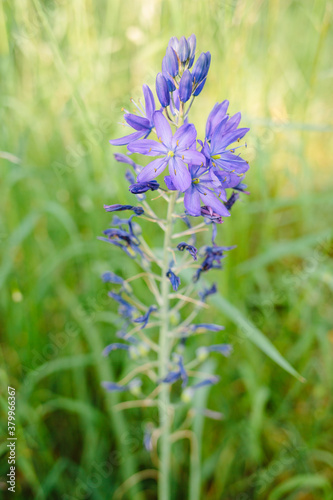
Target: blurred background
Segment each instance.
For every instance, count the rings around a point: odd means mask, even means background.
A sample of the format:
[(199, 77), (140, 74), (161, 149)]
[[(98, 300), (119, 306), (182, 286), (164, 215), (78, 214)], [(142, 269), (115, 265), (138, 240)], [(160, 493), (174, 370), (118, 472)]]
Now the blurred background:
[[(201, 403), (224, 414), (223, 422), (197, 418), (194, 424), (198, 437), (202, 436), (202, 498), (213, 500), (287, 499), (294, 500), (332, 500), (333, 463), (332, 412), (333, 281), (332, 80), (332, 2), (323, 0), (202, 0), (194, 2), (189, 0), (72, 0), (1, 0), (0, 7), (1, 134), (0, 141), (1, 188), (0, 233), (2, 257), (0, 267), (1, 299), (1, 366), (0, 370), (2, 426), (0, 488), (7, 499), (7, 384), (17, 390), (17, 499), (156, 499), (155, 463), (142, 444), (146, 424), (158, 417), (150, 409), (115, 412), (112, 406), (125, 398), (101, 391), (100, 380), (117, 380), (129, 370), (126, 355), (100, 359), (103, 347), (113, 341), (120, 322), (99, 275), (108, 269), (125, 276), (131, 273), (135, 265), (96, 237), (109, 225), (110, 216), (103, 211), (103, 204), (131, 202), (123, 167), (114, 161), (109, 139), (123, 135), (121, 107), (130, 107), (129, 97), (139, 98), (143, 82), (153, 86), (169, 37), (196, 34), (198, 52), (210, 50), (213, 59), (206, 86), (193, 107), (192, 120), (202, 134), (207, 115), (217, 100), (230, 99), (230, 113), (242, 111), (242, 125), (251, 127), (246, 155), (251, 167), (246, 179), (251, 194), (234, 206), (232, 217), (219, 228), (219, 244), (238, 245), (225, 259), (224, 270), (213, 277), (224, 297), (205, 318), (225, 325), (224, 340), (234, 344), (234, 353), (228, 360), (215, 356), (215, 370), (223, 381), (201, 396)], [(182, 442), (175, 447), (172, 481), (174, 499), (186, 499), (190, 448)], [(268, 358), (251, 340), (249, 332), (262, 332), (306, 380), (303, 384)], [(142, 470), (141, 494), (120, 484)], [(152, 246), (159, 245), (156, 232), (146, 237)]]

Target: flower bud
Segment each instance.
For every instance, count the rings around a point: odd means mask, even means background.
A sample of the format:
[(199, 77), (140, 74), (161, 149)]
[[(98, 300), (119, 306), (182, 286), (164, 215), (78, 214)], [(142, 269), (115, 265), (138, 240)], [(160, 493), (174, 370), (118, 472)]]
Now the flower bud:
[(179, 65), (177, 56), (175, 51), (170, 47), (168, 47), (166, 51), (165, 60), (166, 70), (170, 75), (170, 76), (174, 77), (178, 74), (179, 70)]
[(192, 90), (192, 78), (191, 74), (189, 70), (186, 70), (183, 75), (180, 81), (179, 88), (179, 97), (180, 101), (185, 102), (187, 102), (191, 96)]
[(157, 77), (156, 78), (156, 92), (159, 100), (161, 104), (164, 108), (168, 106), (170, 103), (170, 96), (168, 87), (167, 82), (165, 78), (162, 73), (158, 73)]
[(194, 34), (192, 34), (187, 40), (189, 48), (189, 63), (188, 67), (191, 68), (193, 64), (195, 56), (196, 44), (196, 38)]
[(202, 53), (197, 60), (193, 68), (192, 77), (193, 75), (193, 82), (197, 85), (201, 83), (206, 77), (210, 66), (211, 56), (209, 52), (205, 52), (207, 53)]
[(183, 36), (182, 35), (179, 42), (178, 55), (181, 62), (181, 63), (185, 63), (189, 57), (190, 53), (189, 47), (186, 38)]
[(169, 92), (172, 92), (176, 90), (176, 88), (175, 84), (166, 67), (166, 57), (164, 57), (162, 61), (162, 73), (167, 82)]

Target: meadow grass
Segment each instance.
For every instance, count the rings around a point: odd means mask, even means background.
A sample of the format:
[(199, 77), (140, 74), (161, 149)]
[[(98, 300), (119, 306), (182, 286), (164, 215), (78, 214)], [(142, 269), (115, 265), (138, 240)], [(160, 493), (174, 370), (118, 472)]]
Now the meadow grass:
[[(144, 0), (78, 1), (3, 0), (0, 4), (1, 140), (1, 192), (0, 231), (2, 258), (0, 268), (1, 300), (1, 435), (6, 436), (7, 384), (17, 389), (17, 494), (18, 499), (156, 499), (156, 457), (150, 457), (142, 445), (145, 424), (158, 418), (153, 409), (116, 411), (113, 406), (123, 399), (106, 393), (99, 387), (102, 380), (118, 380), (132, 368), (123, 353), (106, 360), (99, 355), (105, 345), (112, 341), (120, 323), (99, 275), (108, 269), (128, 277), (136, 265), (96, 239), (111, 221), (102, 204), (131, 201), (122, 166), (116, 163), (108, 140), (121, 134), (121, 108), (130, 106), (128, 98), (140, 96), (142, 82), (153, 85), (169, 37), (196, 34), (199, 50), (211, 50), (213, 61), (206, 86), (191, 115), (202, 134), (208, 112), (217, 100), (230, 99), (230, 112), (242, 111), (244, 126), (251, 126), (245, 157), (252, 164), (247, 180), (251, 194), (234, 206), (232, 219), (219, 228), (218, 242), (238, 247), (227, 255), (223, 271), (209, 279), (217, 282), (223, 298), (212, 299), (213, 308), (201, 317), (226, 326), (221, 339), (234, 344), (234, 354), (227, 360), (214, 357), (215, 371), (221, 375), (220, 385), (199, 394), (195, 404), (224, 413), (224, 421), (208, 420), (197, 414), (192, 425), (198, 438), (201, 463), (193, 462), (187, 442), (174, 445), (172, 499), (188, 498), (188, 476), (192, 476), (190, 500), (201, 487), (201, 498), (235, 500), (332, 500), (333, 461), (332, 444), (332, 315), (333, 268), (332, 225), (333, 220), (332, 171), (332, 2), (323, 0), (235, 0), (179, 1)], [(306, 380), (303, 384), (262, 352), (262, 333)], [(7, 460), (5, 438), (1, 443), (1, 488), (6, 489)], [(150, 232), (146, 239), (153, 248), (160, 246), (157, 232)], [(193, 350), (207, 338), (200, 336), (188, 346)], [(121, 488), (124, 481), (141, 471), (140, 475)], [(138, 295), (144, 299), (147, 290), (136, 288)], [(220, 332), (209, 341), (221, 341)]]

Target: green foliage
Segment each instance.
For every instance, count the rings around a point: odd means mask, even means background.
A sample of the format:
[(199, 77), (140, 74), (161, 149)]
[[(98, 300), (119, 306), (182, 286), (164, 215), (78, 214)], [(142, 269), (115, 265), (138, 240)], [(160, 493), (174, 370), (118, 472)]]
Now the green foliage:
[[(135, 476), (123, 497), (120, 485), (134, 473), (147, 469), (139, 488), (144, 488), (143, 499), (156, 498), (156, 486), (151, 458), (141, 447), (146, 422), (157, 420), (153, 409), (114, 410), (119, 398), (103, 393), (100, 380), (118, 380), (130, 370), (125, 353), (102, 360), (99, 352), (112, 341), (120, 323), (99, 275), (108, 269), (127, 276), (136, 267), (121, 254), (96, 239), (111, 219), (102, 209), (103, 203), (130, 202), (123, 166), (115, 163), (108, 140), (120, 134), (121, 107), (130, 107), (129, 98), (139, 96), (141, 81), (152, 85), (169, 37), (196, 33), (199, 49), (212, 51), (212, 65), (207, 84), (193, 113), (198, 124), (218, 99), (229, 98), (232, 112), (243, 110), (243, 124), (251, 127), (246, 158), (252, 166), (247, 180), (251, 194), (233, 207), (233, 216), (219, 228), (218, 243), (238, 245), (226, 258), (224, 271), (208, 279), (217, 282), (223, 297), (201, 318), (226, 325), (225, 332), (212, 335), (208, 341), (231, 341), (235, 353), (227, 360), (213, 355), (223, 382), (200, 396), (210, 409), (224, 413), (222, 422), (195, 416), (192, 427), (201, 440), (201, 498), (233, 500), (332, 499), (332, 344), (333, 340), (331, 295), (333, 287), (332, 242), (332, 89), (331, 51), (332, 43), (332, 4), (328, 1), (228, 0), (224, 1), (156, 0), (125, 1), (4, 0), (0, 3), (1, 141), (1, 189), (0, 234), (2, 258), (0, 268), (2, 321), (1, 332), (0, 407), (2, 436), (6, 436), (7, 384), (17, 389), (17, 499), (143, 498), (135, 490)], [(175, 444), (173, 498), (186, 498), (190, 455), (187, 441)], [(0, 477), (4, 483), (8, 469), (6, 445), (1, 445)], [(242, 335), (244, 324), (251, 325), (251, 338), (269, 357)], [(291, 366), (307, 380), (304, 384), (283, 370)], [(159, 246), (157, 231), (152, 231), (146, 239), (154, 247)], [(193, 349), (209, 339), (201, 335), (186, 348)], [(192, 493), (199, 487), (200, 478), (191, 476)], [(137, 288), (136, 292), (144, 301), (147, 290)]]

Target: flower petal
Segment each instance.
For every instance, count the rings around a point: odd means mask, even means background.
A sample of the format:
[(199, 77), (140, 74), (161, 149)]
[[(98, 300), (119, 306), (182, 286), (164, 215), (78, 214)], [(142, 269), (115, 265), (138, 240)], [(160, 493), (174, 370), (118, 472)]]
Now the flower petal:
[(118, 139), (108, 141), (112, 144), (112, 145), (117, 146), (127, 145), (132, 142), (137, 140), (143, 137), (147, 132), (146, 130), (143, 130), (136, 132), (123, 137)]
[(170, 126), (167, 120), (164, 116), (161, 111), (155, 111), (154, 114), (154, 122), (158, 139), (162, 141), (165, 145), (167, 148), (171, 149), (172, 133), (171, 127)]
[(124, 117), (125, 121), (133, 128), (138, 131), (147, 131), (147, 129), (150, 129), (150, 123), (148, 119), (134, 114), (128, 113), (124, 115)]
[(144, 182), (149, 181), (159, 176), (165, 168), (168, 162), (168, 160), (164, 158), (158, 158), (149, 163), (148, 165), (144, 167), (142, 171), (138, 174), (137, 179), (138, 182)]
[(181, 150), (189, 148), (196, 142), (197, 132), (193, 124), (183, 124), (175, 133), (172, 139), (172, 148), (178, 147), (180, 151)]
[(167, 151), (164, 145), (152, 140), (148, 139), (141, 139), (143, 140), (132, 141), (128, 146), (129, 151), (134, 153), (138, 153), (149, 156), (156, 156), (160, 154), (165, 154)]
[(209, 206), (213, 209), (213, 211), (217, 213), (222, 216), (230, 216), (229, 212), (223, 203), (211, 192), (207, 190), (205, 193), (200, 193), (200, 197), (204, 204), (204, 205)]
[(198, 216), (201, 214), (200, 207), (200, 196), (198, 191), (192, 186), (185, 192), (184, 199), (184, 205), (186, 209), (189, 214), (194, 216)]
[(180, 153), (182, 157), (182, 158), (185, 162), (190, 164), (199, 166), (205, 164), (205, 156), (201, 153), (195, 150), (188, 149), (188, 150), (183, 151)]
[(178, 190), (182, 192), (186, 191), (190, 186), (192, 181), (190, 173), (183, 161), (179, 158), (174, 156), (169, 163), (169, 171), (172, 181), (174, 185)]
[(153, 94), (151, 90), (148, 86), (149, 85), (144, 84), (143, 87), (143, 91), (145, 102), (146, 115), (149, 121), (151, 122), (153, 117), (153, 114), (155, 110), (155, 103)]

